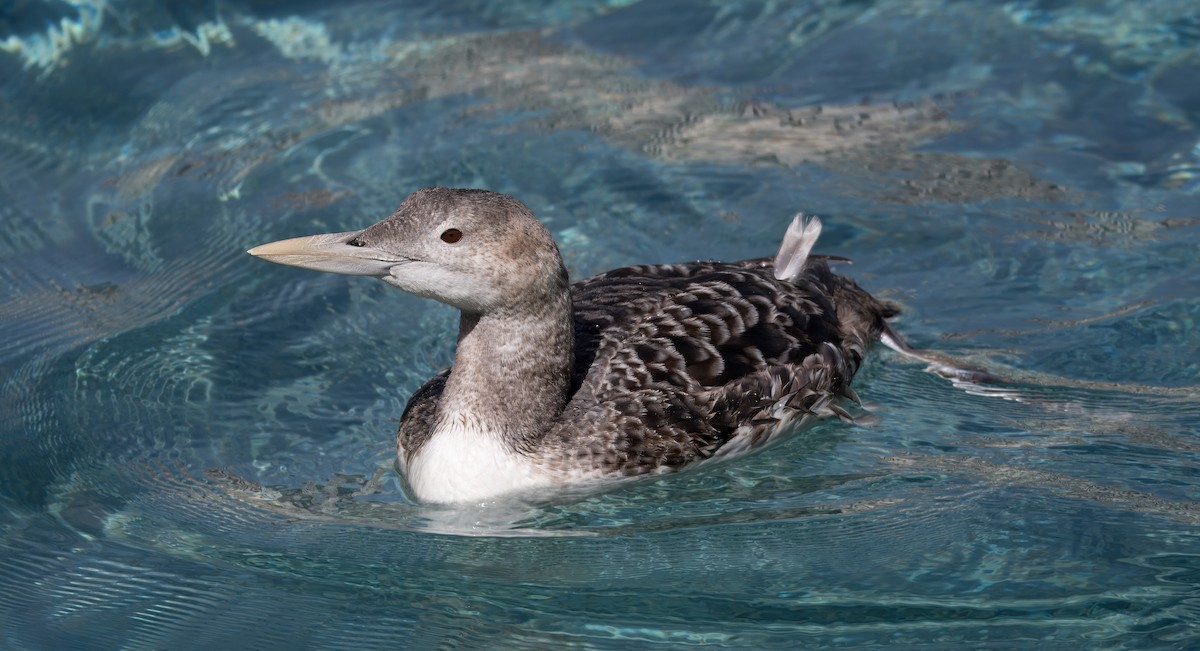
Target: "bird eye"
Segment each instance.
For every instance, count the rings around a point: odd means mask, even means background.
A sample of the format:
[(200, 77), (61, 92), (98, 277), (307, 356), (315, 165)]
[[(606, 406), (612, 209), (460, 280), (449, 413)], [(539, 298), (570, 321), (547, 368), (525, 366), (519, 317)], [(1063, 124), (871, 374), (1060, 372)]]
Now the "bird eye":
[(440, 235), (440, 239), (445, 242), (453, 244), (461, 240), (463, 234), (460, 230), (451, 228), (446, 230)]
[(347, 245), (355, 247), (361, 247), (366, 246), (364, 242), (357, 237), (347, 242)]

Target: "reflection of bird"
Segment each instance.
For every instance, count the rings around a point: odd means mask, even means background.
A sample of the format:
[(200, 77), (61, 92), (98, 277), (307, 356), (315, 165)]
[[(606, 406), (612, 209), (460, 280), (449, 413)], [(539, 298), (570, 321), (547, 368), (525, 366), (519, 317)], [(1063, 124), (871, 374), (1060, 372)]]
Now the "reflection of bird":
[(808, 255), (820, 232), (820, 221), (794, 219), (776, 257), (729, 263), (709, 262), (624, 267), (570, 285), (559, 251), (547, 229), (515, 198), (487, 191), (434, 188), (414, 192), (392, 216), (364, 230), (291, 239), (258, 246), (248, 252), (273, 262), (344, 274), (374, 276), (403, 290), (452, 305), (462, 312), (454, 367), (427, 381), (409, 400), (398, 433), (398, 460), (417, 499), (435, 502), (479, 501), (505, 493), (605, 478), (663, 472), (715, 456), (742, 451), (826, 415), (845, 415), (838, 401), (857, 398), (848, 385), (872, 342), (884, 332), (896, 308), (875, 299), (849, 279), (833, 274), (823, 258)]

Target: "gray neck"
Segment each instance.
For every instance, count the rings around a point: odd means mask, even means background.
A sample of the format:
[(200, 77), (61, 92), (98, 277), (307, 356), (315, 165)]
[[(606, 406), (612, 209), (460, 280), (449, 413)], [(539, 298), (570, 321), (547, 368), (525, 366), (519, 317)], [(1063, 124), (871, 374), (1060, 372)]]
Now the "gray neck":
[(516, 451), (528, 451), (539, 441), (565, 406), (574, 364), (574, 337), (573, 314), (569, 291), (564, 287), (561, 293), (522, 308), (487, 314), (462, 314), (455, 361), (438, 406), (439, 415), (454, 413), (469, 416), (486, 431), (498, 435)]

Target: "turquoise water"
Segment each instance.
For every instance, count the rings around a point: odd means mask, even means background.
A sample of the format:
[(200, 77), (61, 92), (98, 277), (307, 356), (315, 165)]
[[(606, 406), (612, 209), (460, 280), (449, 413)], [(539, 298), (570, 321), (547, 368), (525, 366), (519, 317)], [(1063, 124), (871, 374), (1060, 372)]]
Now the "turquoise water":
[[(609, 2), (212, 2), (28, 0), (0, 10), (0, 647), (8, 649), (219, 649), (818, 647), (1185, 649), (1200, 647), (1200, 26), (1193, 2)], [(916, 345), (986, 367), (1010, 380), (989, 392), (958, 388), (887, 350), (877, 350), (854, 385), (870, 413), (859, 426), (828, 422), (746, 458), (543, 503), (436, 509), (407, 500), (391, 467), (395, 424), (410, 391), (452, 359), (455, 314), (376, 282), (270, 266), (242, 253), (249, 246), (294, 235), (361, 228), (387, 215), (412, 190), (434, 184), (483, 187), (520, 196), (551, 227), (576, 278), (625, 263), (747, 257), (770, 254), (796, 211), (820, 214), (827, 227), (818, 251), (854, 258), (844, 272), (906, 308), (899, 326)]]

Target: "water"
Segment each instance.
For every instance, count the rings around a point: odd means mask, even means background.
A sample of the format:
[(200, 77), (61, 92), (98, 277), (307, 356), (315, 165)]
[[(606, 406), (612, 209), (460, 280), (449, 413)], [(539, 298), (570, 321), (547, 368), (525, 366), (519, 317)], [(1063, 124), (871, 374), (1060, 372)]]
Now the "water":
[[(1200, 255), (1200, 29), (1193, 2), (619, 2), (228, 2), (27, 0), (0, 12), (0, 646), (13, 649), (462, 648), (830, 647), (1184, 649), (1200, 645)], [(413, 189), (435, 184), (484, 187), (518, 195), (549, 224), (577, 278), (624, 263), (767, 255), (796, 210), (818, 213), (828, 226), (818, 250), (855, 259), (845, 272), (906, 308), (900, 327), (916, 345), (992, 368), (1021, 401), (961, 389), (886, 350), (876, 351), (855, 384), (875, 424), (826, 423), (746, 458), (541, 504), (502, 503), (454, 510), (412, 504), (391, 469), (392, 433), (409, 392), (451, 360), (455, 314), (370, 281), (269, 266), (242, 253), (251, 245), (290, 236), (363, 227), (386, 215)]]

